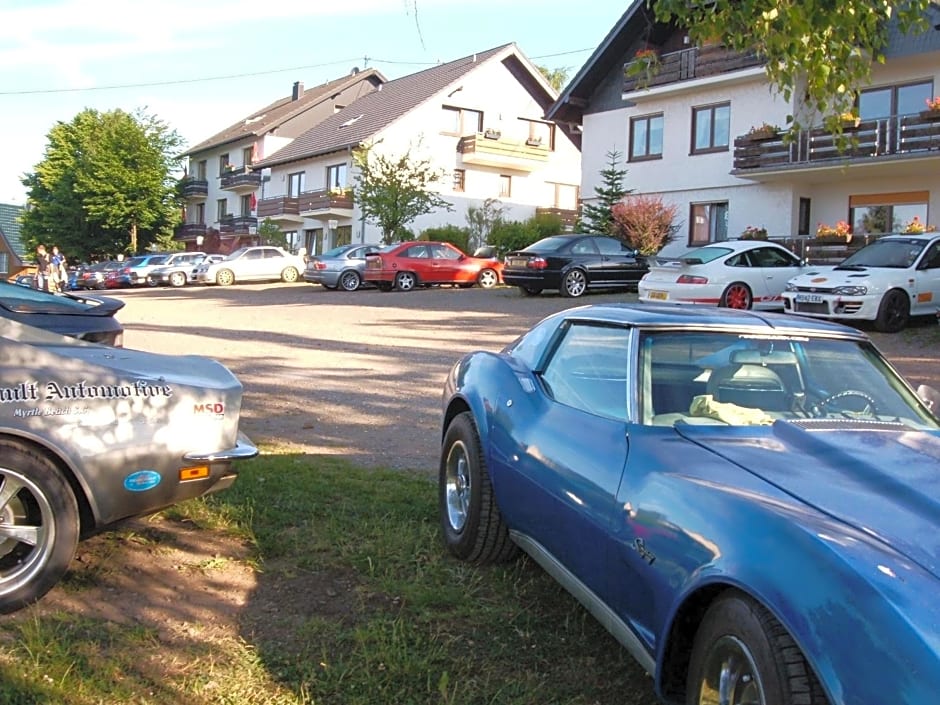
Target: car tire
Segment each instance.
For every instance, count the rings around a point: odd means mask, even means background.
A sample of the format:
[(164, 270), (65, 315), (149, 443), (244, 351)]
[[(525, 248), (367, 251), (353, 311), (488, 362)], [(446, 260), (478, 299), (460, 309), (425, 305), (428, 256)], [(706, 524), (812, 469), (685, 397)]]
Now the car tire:
[(153, 279), (149, 277), (145, 280), (148, 287), (154, 288), (158, 286), (158, 282), (154, 279)]
[(479, 564), (505, 562), (515, 557), (519, 549), (512, 541), (498, 507), (488, 473), (476, 426), (470, 412), (462, 412), (451, 421), (444, 436), (439, 469), (439, 508), (443, 540), (450, 553), (460, 560)]
[[(38, 600), (56, 584), (66, 571), (75, 553), (80, 531), (78, 505), (69, 484), (52, 461), (40, 452), (14, 441), (2, 440), (0, 447), (0, 524), (0, 613), (10, 613)], [(18, 538), (32, 533), (37, 541), (28, 543)]]
[(396, 275), (395, 280), (394, 287), (400, 291), (412, 291), (418, 284), (417, 278), (415, 274), (411, 272), (402, 271)]
[(339, 286), (344, 291), (356, 291), (361, 285), (361, 278), (358, 272), (353, 270), (349, 270), (342, 273), (339, 280)]
[(483, 270), (478, 274), (477, 283), (481, 288), (487, 289), (492, 288), (499, 283), (499, 277), (495, 270), (488, 268)]
[(572, 269), (563, 276), (561, 286), (561, 293), (563, 297), (574, 298), (579, 297), (584, 294), (587, 289), (587, 277), (584, 271), (580, 269)]
[(816, 677), (799, 648), (786, 630), (766, 608), (737, 590), (728, 590), (721, 594), (708, 609), (696, 632), (693, 643), (687, 681), (686, 705), (702, 705), (706, 703), (752, 703), (756, 705), (824, 705), (828, 702)]
[(294, 267), (286, 267), (282, 272), (280, 277), (282, 282), (289, 283), (294, 283), (298, 281), (299, 277), (299, 271)]
[(216, 283), (220, 286), (229, 286), (235, 283), (235, 276), (231, 269), (220, 269), (216, 274)]
[(748, 285), (742, 282), (735, 282), (727, 286), (719, 301), (719, 306), (729, 308), (741, 310), (751, 310), (753, 303), (753, 295)]
[(908, 324), (910, 317), (910, 302), (908, 296), (902, 291), (894, 289), (886, 292), (882, 298), (874, 324), (878, 332), (891, 333), (900, 331)]
[(169, 284), (173, 287), (179, 288), (184, 286), (187, 282), (186, 274), (183, 272), (172, 272), (169, 276)]
[(543, 288), (536, 287), (524, 286), (520, 286), (519, 289), (521, 294), (526, 297), (537, 296), (541, 294)]

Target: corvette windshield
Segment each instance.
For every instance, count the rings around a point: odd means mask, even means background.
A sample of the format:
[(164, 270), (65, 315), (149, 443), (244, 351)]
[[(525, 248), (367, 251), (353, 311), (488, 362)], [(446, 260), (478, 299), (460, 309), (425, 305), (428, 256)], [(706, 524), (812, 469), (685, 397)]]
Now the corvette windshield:
[(925, 247), (925, 241), (914, 239), (882, 239), (869, 244), (844, 260), (835, 269), (861, 267), (908, 268), (913, 265)]

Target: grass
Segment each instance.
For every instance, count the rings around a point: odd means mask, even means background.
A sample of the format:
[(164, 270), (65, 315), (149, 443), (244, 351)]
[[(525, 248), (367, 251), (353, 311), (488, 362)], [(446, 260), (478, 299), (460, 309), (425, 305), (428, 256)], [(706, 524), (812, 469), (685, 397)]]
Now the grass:
[[(201, 640), (175, 639), (172, 649), (155, 626), (121, 626), (65, 612), (44, 616), (28, 612), (0, 623), (0, 701), (6, 705), (60, 703), (64, 705), (127, 703), (154, 705), (215, 703), (229, 705), (329, 705), (494, 704), (636, 705), (654, 702), (650, 681), (611, 637), (537, 566), (525, 560), (498, 567), (471, 567), (450, 559), (439, 542), (435, 483), (408, 473), (359, 469), (334, 458), (268, 453), (242, 465), (239, 479), (230, 490), (167, 510), (167, 517), (198, 523), (205, 531), (229, 534), (251, 544), (258, 583), (235, 632), (214, 636), (209, 650)], [(225, 571), (225, 555), (202, 564), (203, 571)]]

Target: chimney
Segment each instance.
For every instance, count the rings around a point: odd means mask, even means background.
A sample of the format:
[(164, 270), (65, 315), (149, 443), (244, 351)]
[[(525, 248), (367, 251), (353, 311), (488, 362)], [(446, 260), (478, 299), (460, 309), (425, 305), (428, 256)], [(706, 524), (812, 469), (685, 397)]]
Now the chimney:
[(292, 100), (295, 101), (299, 99), (303, 95), (304, 91), (304, 85), (302, 81), (297, 81), (293, 83)]

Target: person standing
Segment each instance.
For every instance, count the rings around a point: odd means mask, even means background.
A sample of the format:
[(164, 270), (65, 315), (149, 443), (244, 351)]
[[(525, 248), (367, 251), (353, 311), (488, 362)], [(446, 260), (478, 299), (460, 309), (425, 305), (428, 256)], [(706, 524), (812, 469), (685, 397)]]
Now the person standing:
[(51, 263), (52, 290), (62, 292), (67, 289), (68, 279), (67, 262), (65, 256), (61, 254), (57, 246), (52, 246)]
[(52, 263), (44, 245), (40, 243), (36, 250), (36, 264), (37, 268), (36, 281), (36, 288), (46, 291), (51, 291)]

